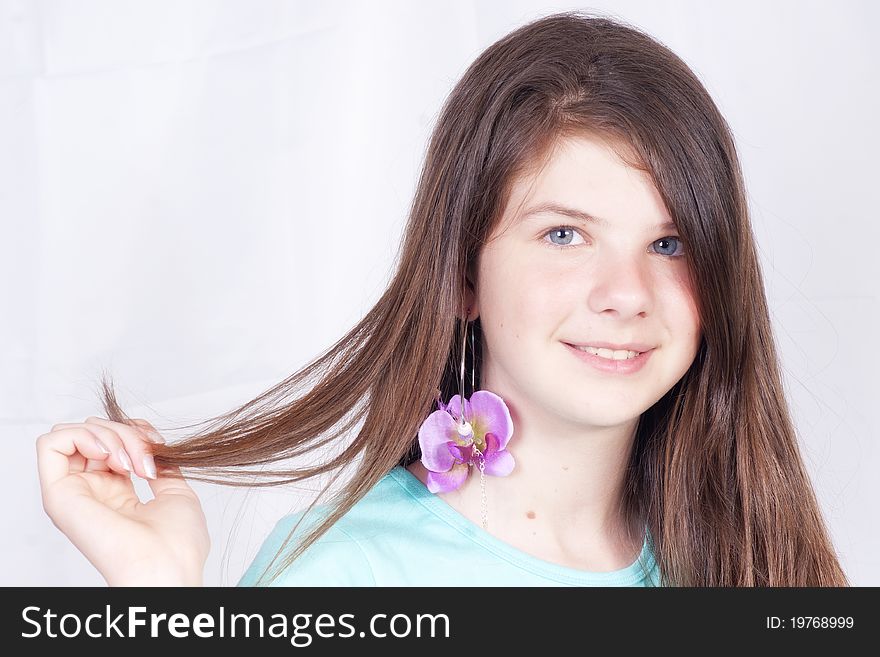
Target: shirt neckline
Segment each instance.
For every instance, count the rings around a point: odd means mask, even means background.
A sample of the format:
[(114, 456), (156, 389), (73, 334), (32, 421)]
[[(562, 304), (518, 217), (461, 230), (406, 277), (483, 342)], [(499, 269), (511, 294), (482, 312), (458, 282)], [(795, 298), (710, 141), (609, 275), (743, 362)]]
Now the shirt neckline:
[(397, 465), (389, 472), (389, 476), (429, 511), (487, 550), (519, 567), (544, 577), (571, 584), (583, 585), (628, 586), (645, 579), (651, 580), (656, 566), (650, 533), (646, 527), (641, 551), (637, 558), (629, 565), (621, 569), (603, 572), (581, 570), (541, 559), (519, 549), (497, 538), (461, 514), (442, 499), (429, 491), (417, 477), (402, 465)]

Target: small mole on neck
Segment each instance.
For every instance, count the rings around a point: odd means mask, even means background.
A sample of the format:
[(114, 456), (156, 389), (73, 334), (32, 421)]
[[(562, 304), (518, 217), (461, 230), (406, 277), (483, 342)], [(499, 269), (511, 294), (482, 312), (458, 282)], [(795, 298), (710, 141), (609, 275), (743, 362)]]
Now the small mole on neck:
[(530, 510), (530, 511), (527, 512), (527, 517), (530, 519), (534, 519), (536, 516), (535, 512)]

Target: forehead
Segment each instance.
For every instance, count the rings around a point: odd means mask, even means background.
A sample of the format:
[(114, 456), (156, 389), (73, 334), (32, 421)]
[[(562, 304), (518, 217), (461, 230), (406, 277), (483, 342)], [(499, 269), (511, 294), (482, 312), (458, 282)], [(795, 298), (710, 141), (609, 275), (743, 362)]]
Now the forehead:
[(510, 180), (508, 196), (497, 229), (506, 230), (532, 215), (531, 211), (544, 207), (543, 215), (553, 212), (554, 207), (573, 210), (568, 216), (608, 227), (616, 224), (622, 227), (647, 226), (651, 228), (674, 225), (651, 178), (628, 145), (593, 136), (579, 136), (559, 139), (542, 155)]

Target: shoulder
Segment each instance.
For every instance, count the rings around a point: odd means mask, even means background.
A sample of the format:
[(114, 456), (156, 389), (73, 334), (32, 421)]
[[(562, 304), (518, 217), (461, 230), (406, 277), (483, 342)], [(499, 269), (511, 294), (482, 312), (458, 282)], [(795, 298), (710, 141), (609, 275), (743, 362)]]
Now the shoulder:
[[(397, 528), (407, 526), (409, 517), (407, 510), (413, 500), (389, 473), (383, 478), (341, 518), (301, 555), (271, 582), (266, 581), (298, 545), (329, 509), (325, 504), (317, 507), (310, 512), (300, 511), (282, 517), (267, 536), (253, 561), (236, 586), (376, 586), (373, 566), (363, 546), (378, 534), (389, 531), (389, 518), (398, 519)], [(263, 581), (259, 581), (267, 566), (271, 566)]]
[[(316, 525), (313, 521), (314, 512), (307, 514), (305, 520), (300, 522), (305, 512), (300, 511), (281, 518), (264, 541), (256, 556), (239, 581), (237, 586), (373, 586), (374, 582), (370, 564), (356, 540), (347, 535), (337, 522), (291, 564), (287, 566), (274, 580), (268, 582), (269, 578), (292, 553), (312, 527)], [(326, 507), (316, 507), (315, 511), (323, 511)]]

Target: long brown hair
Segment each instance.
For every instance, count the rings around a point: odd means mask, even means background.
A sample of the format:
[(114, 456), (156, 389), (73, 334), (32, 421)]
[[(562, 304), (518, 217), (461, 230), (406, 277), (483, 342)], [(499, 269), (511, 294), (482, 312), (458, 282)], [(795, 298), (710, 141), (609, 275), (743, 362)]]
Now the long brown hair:
[[(703, 335), (697, 357), (681, 380), (642, 415), (636, 431), (622, 504), (626, 517), (647, 523), (664, 586), (834, 586), (850, 584), (839, 564), (803, 463), (784, 393), (738, 157), (730, 129), (700, 81), (680, 58), (649, 35), (616, 19), (575, 11), (549, 15), (514, 30), (480, 54), (451, 92), (434, 129), (409, 215), (396, 271), (380, 300), (348, 334), (289, 378), (185, 439), (155, 448), (156, 463), (181, 466), (189, 478), (233, 486), (278, 486), (332, 474), (332, 484), (350, 466), (354, 471), (332, 500), (331, 511), (274, 570), (273, 580), (396, 465), (407, 465), (420, 457), (416, 433), (439, 393), (445, 401), (456, 392), (464, 290), (473, 281), (480, 248), (499, 221), (513, 180), (545, 159), (558, 139), (579, 135), (598, 135), (619, 146), (629, 165), (649, 173), (685, 244)], [(313, 455), (333, 446), (318, 463), (268, 472), (264, 464)], [(117, 405), (111, 384), (101, 381), (106, 417), (121, 422), (131, 421)], [(479, 378), (481, 348), (472, 358)], [(482, 338), (478, 319), (473, 324), (478, 345)]]

